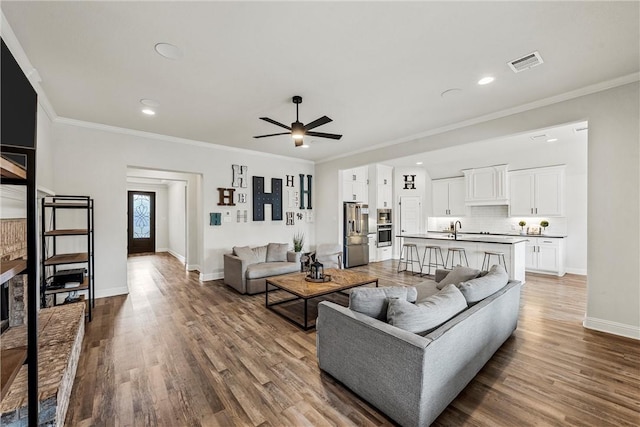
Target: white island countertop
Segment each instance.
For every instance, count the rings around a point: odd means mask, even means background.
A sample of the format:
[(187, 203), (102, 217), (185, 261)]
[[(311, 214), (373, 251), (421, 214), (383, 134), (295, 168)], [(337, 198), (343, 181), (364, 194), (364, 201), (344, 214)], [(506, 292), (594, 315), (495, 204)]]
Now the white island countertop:
[(401, 238), (424, 239), (443, 240), (449, 241), (470, 242), (487, 243), (510, 244), (514, 244), (527, 241), (527, 236), (488, 235), (458, 233), (457, 239), (454, 239), (453, 234), (449, 235), (442, 233), (427, 233), (425, 234), (405, 234), (395, 236)]
[[(434, 233), (422, 233), (411, 234), (407, 233), (395, 236), (405, 241), (402, 243), (412, 243), (417, 245), (420, 252), (424, 246), (435, 245), (439, 247), (443, 255), (443, 260), (449, 269), (458, 264), (464, 264), (477, 269), (483, 269), (483, 264), (490, 261), (490, 265), (496, 264), (499, 260), (495, 257), (487, 257), (487, 251), (494, 252), (499, 252), (504, 255), (504, 259), (510, 279), (525, 282), (526, 245), (528, 240), (527, 236), (508, 236), (473, 234), (458, 233), (456, 240), (452, 234)], [(449, 248), (459, 247), (464, 249), (465, 260), (455, 261), (453, 254), (449, 254)], [(426, 250), (423, 250), (422, 263), (425, 263)]]

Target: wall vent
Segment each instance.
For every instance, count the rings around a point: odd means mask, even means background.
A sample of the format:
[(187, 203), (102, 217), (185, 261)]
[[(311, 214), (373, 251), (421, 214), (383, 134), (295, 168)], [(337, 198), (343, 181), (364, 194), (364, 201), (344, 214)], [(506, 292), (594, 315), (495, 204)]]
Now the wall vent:
[(530, 139), (534, 141), (538, 141), (545, 140), (549, 137), (545, 134), (537, 134), (539, 135), (530, 136)]
[(536, 51), (532, 53), (511, 61), (507, 63), (512, 70), (516, 73), (523, 71), (541, 64), (544, 62), (539, 53)]

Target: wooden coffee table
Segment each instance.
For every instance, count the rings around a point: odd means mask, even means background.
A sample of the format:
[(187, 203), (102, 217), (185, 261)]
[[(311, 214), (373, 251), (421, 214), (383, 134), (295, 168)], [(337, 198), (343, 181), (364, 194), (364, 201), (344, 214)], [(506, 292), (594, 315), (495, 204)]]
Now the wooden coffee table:
[[(311, 325), (308, 318), (308, 300), (363, 285), (373, 283), (378, 287), (378, 278), (362, 273), (356, 271), (339, 269), (326, 269), (324, 275), (330, 275), (332, 280), (328, 282), (317, 283), (311, 282), (305, 280), (307, 273), (294, 273), (271, 277), (266, 280), (265, 306), (305, 330), (315, 327), (315, 322)], [(287, 303), (296, 300), (303, 300), (303, 316), (304, 322), (300, 323), (293, 318), (287, 315), (281, 310), (276, 310), (275, 307), (281, 304)], [(269, 300), (269, 285), (285, 291), (296, 296), (296, 297), (270, 303)]]

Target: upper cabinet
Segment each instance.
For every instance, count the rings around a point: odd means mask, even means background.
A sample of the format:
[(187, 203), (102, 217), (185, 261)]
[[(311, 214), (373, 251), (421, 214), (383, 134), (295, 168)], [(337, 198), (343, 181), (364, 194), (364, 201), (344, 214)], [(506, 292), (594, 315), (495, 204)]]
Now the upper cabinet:
[(509, 172), (510, 190), (510, 216), (564, 216), (564, 186), (565, 166), (548, 167)]
[(504, 205), (509, 203), (509, 197), (507, 173), (508, 165), (499, 165), (474, 169), (463, 170), (466, 189), (465, 203), (469, 206), (498, 205)]
[(392, 183), (393, 169), (391, 166), (380, 165), (376, 165), (376, 173), (377, 193), (376, 208), (392, 208), (392, 191), (393, 187)]
[(368, 203), (368, 166), (360, 167), (343, 171), (342, 179), (343, 191), (343, 201), (354, 201)]
[(432, 181), (433, 215), (437, 217), (446, 216), (465, 216), (465, 179), (461, 177), (460, 178), (440, 179)]

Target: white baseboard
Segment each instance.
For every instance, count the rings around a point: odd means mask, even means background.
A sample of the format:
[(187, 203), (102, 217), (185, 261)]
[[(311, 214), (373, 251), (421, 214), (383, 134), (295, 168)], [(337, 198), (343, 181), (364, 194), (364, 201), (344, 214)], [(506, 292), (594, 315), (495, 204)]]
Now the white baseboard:
[(201, 271), (200, 267), (199, 265), (191, 264), (186, 264), (186, 270), (189, 271)]
[(169, 249), (167, 248), (156, 248), (155, 252), (169, 252)]
[(102, 298), (114, 296), (119, 295), (125, 295), (129, 293), (129, 290), (127, 286), (122, 287), (100, 288), (95, 288), (95, 298)]
[(201, 281), (206, 281), (223, 279), (224, 275), (223, 272), (216, 272), (212, 273), (208, 273), (206, 274), (201, 273), (199, 277), (200, 282)]
[(613, 322), (608, 320), (586, 317), (582, 323), (585, 328), (621, 336), (638, 340), (640, 340), (640, 327)]
[(186, 260), (185, 257), (175, 252), (170, 249), (168, 249), (167, 252), (174, 257), (180, 261), (181, 263), (186, 264)]
[(587, 269), (582, 269), (566, 268), (566, 273), (570, 274), (581, 275), (587, 275)]

